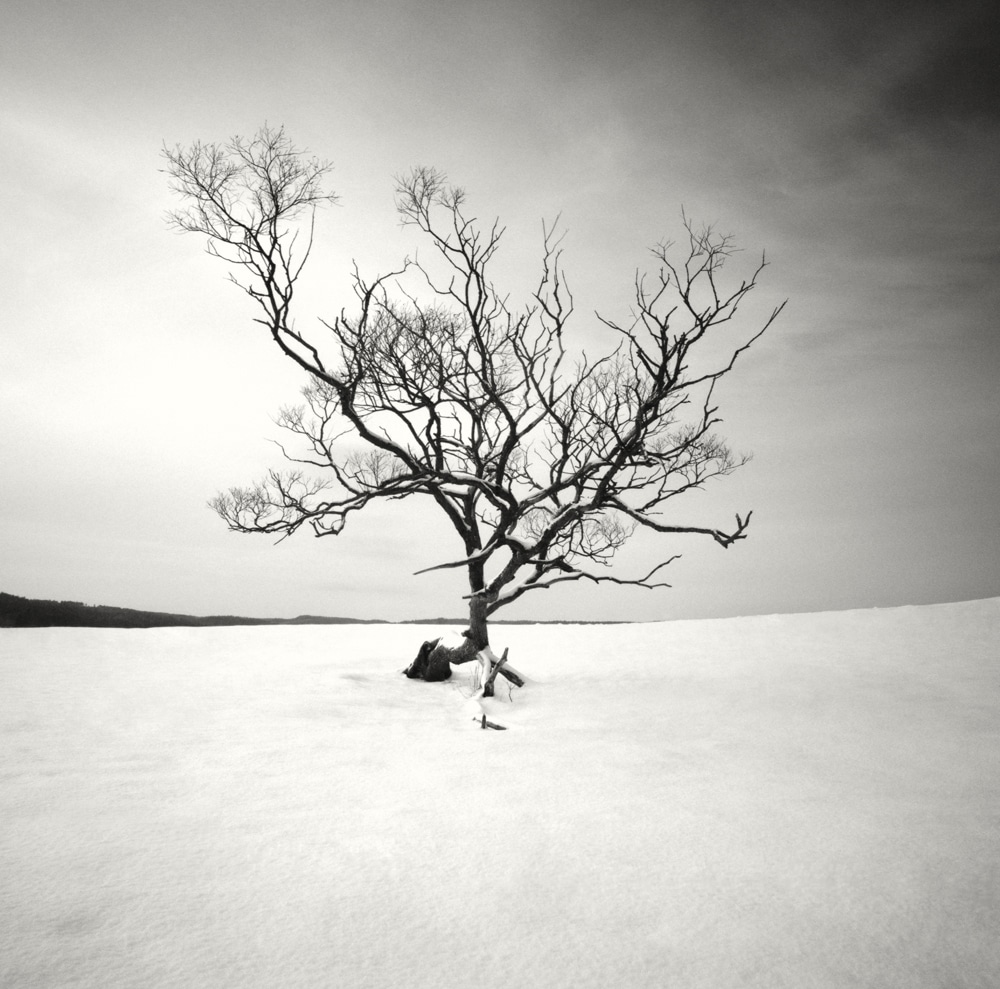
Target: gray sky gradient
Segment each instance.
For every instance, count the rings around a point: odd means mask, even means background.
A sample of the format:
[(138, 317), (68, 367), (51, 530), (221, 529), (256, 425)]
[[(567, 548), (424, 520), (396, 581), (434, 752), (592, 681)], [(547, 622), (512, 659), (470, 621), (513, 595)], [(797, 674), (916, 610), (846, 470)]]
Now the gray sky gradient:
[(536, 277), (542, 218), (561, 214), (579, 341), (607, 345), (592, 312), (625, 316), (634, 270), (647, 264), (647, 247), (678, 233), (680, 208), (734, 233), (748, 266), (765, 247), (770, 261), (745, 327), (786, 296), (788, 310), (720, 390), (725, 436), (755, 460), (679, 509), (714, 525), (754, 508), (750, 539), (727, 552), (702, 540), (646, 540), (621, 555), (622, 574), (677, 551), (668, 592), (574, 586), (527, 597), (504, 616), (658, 619), (920, 603), (1000, 595), (1000, 375), (997, 163), (999, 154), (997, 18), (989, 4), (838, 5), (799, 3), (400, 2), (68, 3), (42, 0), (8, 5), (0, 48), (0, 198), (4, 284), (0, 307), (0, 589), (18, 594), (186, 612), (279, 615), (314, 613), (400, 618), (460, 612), (461, 575), (408, 576), (458, 549), (441, 522), (402, 503), (356, 519), (336, 541), (300, 537), (280, 543), (230, 534), (204, 504), (216, 490), (252, 480), (277, 460), (271, 416), (302, 384), (252, 324), (249, 305), (195, 240), (168, 232), (162, 214), (173, 205), (159, 163), (160, 146), (250, 133), (265, 121), (285, 125), (296, 142), (333, 161), (341, 205), (325, 214), (298, 318), (301, 327), (348, 304), (351, 259), (368, 272), (388, 269), (416, 245), (392, 214), (393, 175), (417, 164), (434, 164), (467, 189), (476, 213), (508, 224), (501, 270), (516, 298)]

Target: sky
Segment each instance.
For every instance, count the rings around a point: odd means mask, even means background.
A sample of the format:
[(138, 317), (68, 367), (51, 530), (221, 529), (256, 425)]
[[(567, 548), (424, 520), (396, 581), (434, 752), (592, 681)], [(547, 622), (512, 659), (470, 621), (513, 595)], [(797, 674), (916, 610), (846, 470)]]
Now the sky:
[(528, 596), (499, 615), (512, 618), (656, 620), (933, 603), (1000, 595), (1000, 341), (997, 334), (1000, 209), (993, 182), (1000, 151), (996, 14), (984, 3), (871, 6), (852, 3), (330, 2), (141, 4), (37, 1), (8, 3), (0, 49), (0, 197), (4, 290), (0, 295), (0, 590), (20, 595), (177, 612), (286, 617), (315, 614), (396, 619), (462, 614), (463, 577), (454, 571), (414, 577), (414, 571), (457, 555), (453, 532), (407, 501), (356, 518), (336, 540), (299, 535), (283, 542), (230, 533), (206, 505), (217, 491), (252, 481), (280, 462), (273, 417), (304, 383), (252, 322), (252, 309), (196, 238), (170, 231), (163, 216), (176, 205), (162, 171), (161, 148), (283, 125), (295, 143), (331, 161), (339, 205), (323, 213), (297, 319), (303, 329), (349, 305), (351, 263), (370, 273), (389, 270), (416, 245), (393, 214), (393, 177), (415, 165), (434, 165), (466, 189), (475, 214), (507, 225), (498, 273), (521, 299), (537, 277), (542, 221), (560, 215), (579, 342), (602, 343), (594, 311), (624, 319), (636, 270), (649, 266), (648, 248), (680, 231), (680, 211), (732, 233), (741, 248), (735, 271), (766, 252), (769, 264), (744, 318), (747, 331), (786, 297), (786, 311), (719, 388), (723, 434), (751, 463), (678, 507), (683, 517), (723, 528), (752, 508), (750, 538), (727, 551), (698, 538), (634, 540), (616, 563), (620, 577), (679, 552), (663, 591), (575, 584)]

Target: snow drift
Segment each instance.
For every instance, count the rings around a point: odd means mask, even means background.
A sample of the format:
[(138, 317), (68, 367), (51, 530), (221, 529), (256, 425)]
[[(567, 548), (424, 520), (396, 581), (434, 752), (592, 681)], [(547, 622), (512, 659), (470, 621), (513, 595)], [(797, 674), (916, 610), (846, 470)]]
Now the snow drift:
[(470, 666), (445, 683), (413, 682), (399, 675), (429, 631), (407, 626), (160, 629), (0, 629), (0, 906), (0, 984), (11, 989), (63, 989), (68, 986), (215, 989), (550, 987), (874, 987), (993, 987), (1000, 983), (1000, 676), (1000, 599), (927, 607), (622, 626), (516, 626), (494, 628), (493, 642), (530, 681), (481, 703), (506, 732), (482, 731), (470, 715)]

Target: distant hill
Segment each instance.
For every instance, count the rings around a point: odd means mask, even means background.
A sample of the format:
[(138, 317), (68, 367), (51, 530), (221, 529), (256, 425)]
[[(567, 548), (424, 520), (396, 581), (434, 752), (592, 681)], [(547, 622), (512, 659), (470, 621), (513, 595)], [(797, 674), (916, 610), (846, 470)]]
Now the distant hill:
[(96, 606), (70, 601), (35, 600), (0, 592), (0, 627), (44, 627), (53, 626), (129, 628), (267, 625), (325, 624), (379, 624), (378, 620), (370, 621), (357, 619), (303, 615), (290, 619), (260, 619), (231, 616), (210, 616), (204, 617), (155, 612), (100, 605)]
[[(124, 628), (183, 627), (342, 624), (388, 624), (387, 620), (301, 615), (291, 619), (269, 618), (247, 618), (235, 616), (200, 616), (155, 612), (101, 605), (87, 605), (80, 602), (29, 599), (0, 591), (0, 627), (99, 627)], [(578, 624), (629, 624), (615, 621), (589, 622), (576, 620), (492, 619), (491, 625)], [(402, 620), (398, 624), (467, 626), (467, 618), (435, 618)]]

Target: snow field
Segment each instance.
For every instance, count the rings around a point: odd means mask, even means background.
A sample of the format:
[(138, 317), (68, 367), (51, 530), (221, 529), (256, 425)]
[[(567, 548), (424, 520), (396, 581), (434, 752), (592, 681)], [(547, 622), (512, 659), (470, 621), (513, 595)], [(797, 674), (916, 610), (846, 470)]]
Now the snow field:
[(399, 673), (434, 629), (407, 626), (308, 626), (158, 630), (0, 629), (0, 985), (13, 989), (396, 987), (596, 987), (957, 989), (1000, 985), (1000, 648), (1000, 599), (928, 607), (623, 626), (496, 626), (492, 642), (530, 682), (481, 704), (508, 732), (481, 731), (470, 713), (472, 665), (443, 685), (409, 681)]

